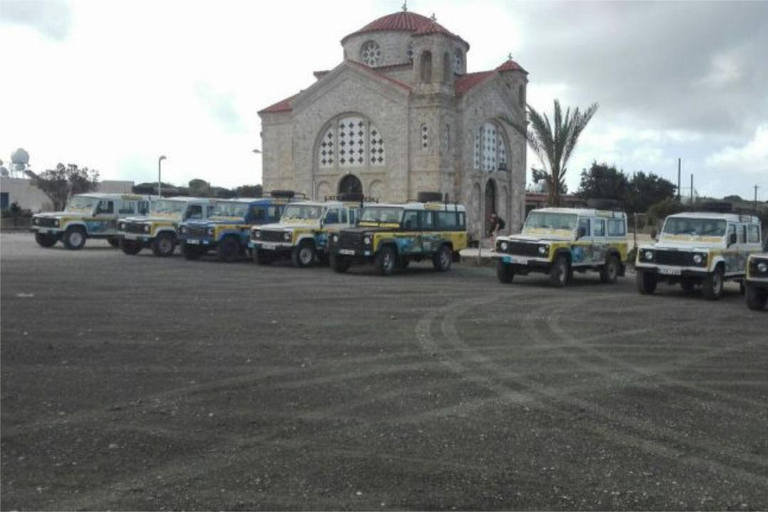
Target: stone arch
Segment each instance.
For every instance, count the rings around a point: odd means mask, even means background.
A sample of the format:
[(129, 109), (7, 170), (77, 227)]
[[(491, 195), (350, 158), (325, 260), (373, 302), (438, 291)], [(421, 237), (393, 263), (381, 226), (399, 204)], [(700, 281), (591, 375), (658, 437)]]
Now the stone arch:
[(499, 185), (497, 201), (498, 209), (497, 213), (505, 222), (509, 222), (509, 215), (508, 206), (509, 196), (509, 192), (508, 188), (506, 184)]
[(479, 183), (475, 183), (472, 187), (470, 198), (469, 212), (472, 226), (475, 232), (482, 230), (481, 201), (481, 188)]
[(385, 142), (381, 132), (371, 119), (361, 113), (350, 112), (335, 116), (323, 126), (317, 136), (314, 151), (314, 168), (321, 170), (340, 170), (348, 172), (354, 168), (384, 167), (386, 163)]
[(332, 189), (330, 184), (326, 181), (322, 181), (317, 184), (316, 191), (316, 199), (320, 201), (324, 201), (326, 197), (331, 196), (332, 194)]
[(484, 234), (488, 234), (490, 227), (489, 219), (492, 213), (493, 214), (498, 212), (497, 206), (498, 194), (498, 188), (495, 180), (491, 178), (486, 181), (483, 201), (484, 205), (484, 223), (483, 221), (484, 229)]
[(363, 187), (362, 183), (358, 177), (353, 174), (347, 174), (340, 179), (338, 186), (338, 194), (363, 194)]
[(384, 185), (382, 181), (378, 180), (373, 180), (370, 184), (368, 188), (368, 195), (375, 200), (379, 200), (383, 197), (384, 191)]
[(474, 155), (473, 162), (474, 169), (487, 172), (493, 172), (499, 170), (509, 170), (510, 152), (510, 144), (504, 127), (495, 119), (487, 119), (481, 123), (474, 131)]
[(429, 50), (425, 50), (421, 55), (420, 60), (420, 72), (421, 82), (428, 83), (432, 81), (432, 54)]

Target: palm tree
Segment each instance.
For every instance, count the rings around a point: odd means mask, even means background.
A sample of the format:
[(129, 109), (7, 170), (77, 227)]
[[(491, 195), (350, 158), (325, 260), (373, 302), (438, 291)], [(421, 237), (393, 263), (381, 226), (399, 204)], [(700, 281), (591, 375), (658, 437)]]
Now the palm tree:
[[(598, 104), (594, 103), (583, 113), (578, 107), (572, 111), (568, 107), (564, 117), (559, 101), (554, 99), (554, 125), (546, 114), (541, 114), (528, 104), (529, 125), (526, 136), (528, 143), (536, 154), (547, 173), (548, 189), (548, 203), (552, 206), (560, 206), (560, 194), (564, 184), (564, 178), (567, 171), (567, 163), (577, 143), (579, 137), (597, 110)], [(510, 117), (506, 116), (504, 120), (525, 135), (525, 130), (517, 125)]]

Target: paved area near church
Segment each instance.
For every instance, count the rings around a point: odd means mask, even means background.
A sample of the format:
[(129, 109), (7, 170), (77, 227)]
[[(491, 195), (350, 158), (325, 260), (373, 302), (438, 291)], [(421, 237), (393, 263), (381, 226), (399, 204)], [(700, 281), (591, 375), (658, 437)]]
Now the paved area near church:
[(551, 290), (542, 276), (530, 276), (506, 287), (498, 283), (492, 268), (462, 266), (440, 275), (418, 264), (405, 274), (381, 279), (357, 270), (340, 276), (325, 268), (300, 269), (155, 258), (148, 252), (130, 258), (100, 242), (89, 242), (81, 252), (38, 248), (28, 234), (0, 234), (2, 331), (2, 509), (633, 509), (768, 509), (768, 314), (748, 311), (734, 284), (721, 302), (710, 303), (665, 286), (653, 298), (638, 295), (630, 278), (614, 286), (601, 285), (596, 276), (583, 277), (567, 290)]

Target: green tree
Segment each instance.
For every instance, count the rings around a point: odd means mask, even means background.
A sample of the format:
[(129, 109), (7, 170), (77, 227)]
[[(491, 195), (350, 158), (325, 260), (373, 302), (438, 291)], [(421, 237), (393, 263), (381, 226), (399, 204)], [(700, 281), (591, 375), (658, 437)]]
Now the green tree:
[(33, 182), (51, 201), (55, 211), (63, 210), (69, 197), (97, 190), (99, 179), (99, 171), (91, 170), (86, 167), (80, 168), (75, 164), (63, 164), (59, 163), (55, 169), (42, 172), (34, 178)]
[(242, 197), (255, 198), (262, 197), (263, 193), (262, 185), (240, 185), (235, 190), (237, 197)]
[(189, 192), (190, 195), (196, 197), (209, 197), (211, 194), (211, 187), (209, 183), (201, 179), (193, 179), (188, 182)]
[(674, 199), (676, 192), (676, 185), (670, 181), (663, 178), (653, 173), (645, 173), (641, 171), (633, 174), (630, 182), (630, 186), (627, 201), (627, 209), (633, 213), (645, 213), (653, 205), (661, 202), (667, 199)]
[[(558, 100), (554, 100), (554, 113), (552, 123), (546, 114), (541, 114), (528, 104), (528, 113), (529, 127), (526, 138), (530, 146), (536, 154), (547, 174), (549, 189), (548, 203), (553, 206), (559, 206), (561, 193), (567, 171), (567, 164), (575, 148), (579, 138), (598, 108), (597, 102), (582, 112), (578, 107), (572, 111), (569, 107), (563, 116), (561, 105)], [(504, 120), (520, 131), (522, 129), (507, 115)]]
[(668, 216), (685, 211), (686, 207), (678, 201), (674, 197), (670, 197), (652, 205), (648, 209), (648, 223), (649, 225), (660, 222)]
[(610, 166), (604, 163), (600, 164), (594, 161), (589, 170), (583, 170), (581, 174), (580, 186), (577, 195), (585, 200), (592, 199), (612, 199), (623, 203), (627, 201), (629, 186), (629, 180), (624, 172), (618, 169), (614, 166)]

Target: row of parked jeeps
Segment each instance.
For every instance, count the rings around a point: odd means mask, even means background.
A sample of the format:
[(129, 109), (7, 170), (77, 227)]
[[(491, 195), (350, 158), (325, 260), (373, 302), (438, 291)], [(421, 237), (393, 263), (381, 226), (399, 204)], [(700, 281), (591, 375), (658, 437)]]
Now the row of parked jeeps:
[[(48, 248), (61, 241), (67, 249), (81, 249), (88, 238), (102, 238), (131, 256), (149, 248), (158, 257), (169, 257), (179, 245), (185, 258), (193, 261), (212, 251), (220, 261), (231, 262), (250, 256), (257, 264), (268, 265), (279, 259), (289, 259), (297, 268), (328, 262), (335, 272), (345, 272), (352, 264), (369, 263), (379, 275), (389, 275), (413, 261), (430, 260), (438, 271), (448, 270), (468, 244), (465, 207), (442, 200), (441, 194), (420, 193), (417, 201), (401, 204), (383, 204), (358, 196), (338, 196), (322, 202), (305, 200), (288, 191), (275, 191), (267, 197), (224, 200), (186, 197), (158, 198), (134, 195), (86, 194), (73, 197), (64, 212), (36, 214), (32, 227), (38, 244)], [(768, 301), (768, 253), (760, 253), (763, 243), (760, 221), (756, 216), (721, 211), (680, 213), (667, 218), (658, 237), (653, 233), (654, 243), (638, 246), (635, 265), (638, 292), (652, 295), (659, 283), (678, 285), (689, 292), (700, 287), (705, 298), (713, 301), (722, 295), (725, 281), (739, 281), (750, 309), (763, 309)], [(531, 211), (520, 234), (496, 238), (497, 278), (503, 283), (512, 283), (514, 276), (537, 272), (547, 274), (552, 286), (565, 287), (575, 273), (598, 272), (603, 283), (613, 283), (625, 274), (629, 256), (626, 213), (606, 206), (593, 208), (544, 208)]]

